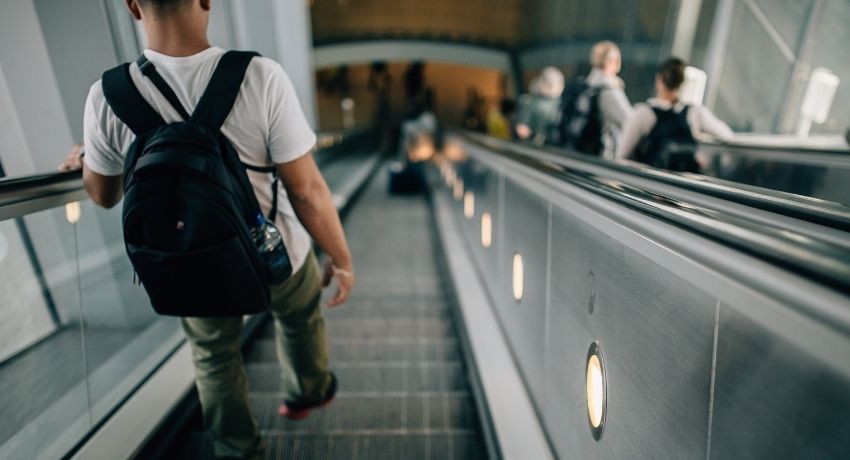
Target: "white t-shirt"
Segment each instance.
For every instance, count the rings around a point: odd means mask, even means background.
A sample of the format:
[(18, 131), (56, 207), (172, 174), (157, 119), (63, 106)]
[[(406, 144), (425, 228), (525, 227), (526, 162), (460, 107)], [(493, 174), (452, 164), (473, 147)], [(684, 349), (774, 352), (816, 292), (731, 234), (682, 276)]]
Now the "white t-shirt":
[[(627, 121), (619, 140), (615, 157), (619, 159), (633, 156), (635, 150), (641, 141), (651, 132), (657, 121), (653, 107), (663, 110), (673, 110), (678, 113), (685, 109), (686, 105), (681, 103), (672, 104), (665, 100), (658, 98), (651, 98), (644, 104), (636, 104), (634, 113)], [(705, 106), (688, 106), (687, 121), (696, 140), (701, 139), (705, 133), (721, 140), (727, 140), (733, 137), (734, 133), (728, 125), (718, 118)]]
[[(310, 152), (316, 144), (316, 135), (309, 126), (299, 104), (293, 85), (279, 64), (268, 58), (255, 57), (251, 62), (232, 110), (221, 129), (245, 163), (260, 166), (290, 162)], [(124, 157), (136, 136), (114, 113), (106, 102), (100, 80), (91, 87), (85, 107), (84, 127), (85, 161), (87, 167), (94, 172), (106, 176), (123, 175)], [(192, 114), (207, 85), (214, 70), (225, 50), (214, 46), (197, 54), (186, 57), (170, 57), (148, 49), (143, 52), (173, 90), (186, 110)], [(295, 271), (301, 268), (311, 248), (311, 238), (297, 218), (283, 187), (279, 187), (276, 225), (282, 234)], [(168, 123), (181, 121), (179, 114), (156, 89), (152, 82), (142, 74), (134, 62), (130, 67), (131, 78), (143, 97)], [(271, 204), (271, 175), (248, 171), (248, 175), (264, 214), (268, 214)]]

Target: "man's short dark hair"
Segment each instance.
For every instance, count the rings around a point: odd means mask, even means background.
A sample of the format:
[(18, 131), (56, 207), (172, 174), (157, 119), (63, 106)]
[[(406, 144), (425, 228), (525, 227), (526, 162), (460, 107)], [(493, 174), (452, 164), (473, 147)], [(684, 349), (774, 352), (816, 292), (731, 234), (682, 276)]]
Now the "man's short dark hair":
[(684, 71), (687, 64), (682, 60), (675, 57), (671, 57), (662, 63), (657, 70), (657, 74), (661, 79), (664, 85), (671, 90), (676, 90), (681, 86), (685, 79)]
[(168, 14), (180, 9), (190, 4), (194, 0), (137, 0), (138, 4), (143, 7), (151, 6), (154, 7), (158, 14)]

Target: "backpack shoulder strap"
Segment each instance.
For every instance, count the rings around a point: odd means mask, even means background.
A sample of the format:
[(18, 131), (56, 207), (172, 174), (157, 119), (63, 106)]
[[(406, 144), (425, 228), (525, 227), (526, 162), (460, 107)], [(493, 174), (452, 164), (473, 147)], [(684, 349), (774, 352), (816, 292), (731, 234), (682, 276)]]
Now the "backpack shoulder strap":
[(653, 112), (656, 117), (656, 124), (667, 118), (670, 114), (674, 114), (673, 110), (667, 110), (654, 106), (650, 106)]
[(156, 69), (154, 64), (148, 60), (143, 53), (137, 62), (140, 71), (153, 82), (156, 87), (174, 109), (179, 113), (183, 120), (187, 120), (191, 117), (180, 102), (176, 94), (159, 73)]
[(230, 112), (235, 102), (248, 67), (252, 59), (259, 55), (255, 52), (235, 51), (228, 51), (221, 58), (191, 118), (193, 121), (215, 129), (220, 129)]
[(131, 129), (136, 136), (143, 134), (165, 123), (159, 113), (145, 100), (132, 80), (130, 74), (129, 63), (125, 63), (103, 73), (101, 82), (104, 95), (108, 104), (119, 119)]

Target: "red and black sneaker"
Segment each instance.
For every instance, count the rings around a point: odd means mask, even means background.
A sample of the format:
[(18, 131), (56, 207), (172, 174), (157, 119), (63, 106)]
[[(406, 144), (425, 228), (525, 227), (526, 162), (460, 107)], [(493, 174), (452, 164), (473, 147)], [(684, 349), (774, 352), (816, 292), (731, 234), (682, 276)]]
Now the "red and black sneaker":
[(322, 399), (318, 401), (305, 403), (301, 402), (294, 402), (286, 401), (278, 407), (278, 413), (279, 415), (288, 419), (297, 421), (305, 419), (309, 415), (311, 410), (321, 408), (326, 406), (332, 402), (335, 396), (337, 389), (337, 380), (335, 375), (331, 372), (331, 383), (326, 396)]

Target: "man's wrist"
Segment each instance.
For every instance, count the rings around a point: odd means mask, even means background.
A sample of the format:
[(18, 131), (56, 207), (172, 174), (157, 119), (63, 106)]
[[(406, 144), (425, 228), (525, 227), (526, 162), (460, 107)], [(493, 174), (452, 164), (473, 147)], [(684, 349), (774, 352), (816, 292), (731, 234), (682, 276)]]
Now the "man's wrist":
[(350, 255), (347, 257), (332, 257), (331, 262), (334, 268), (337, 269), (348, 272), (353, 272), (353, 266)]

